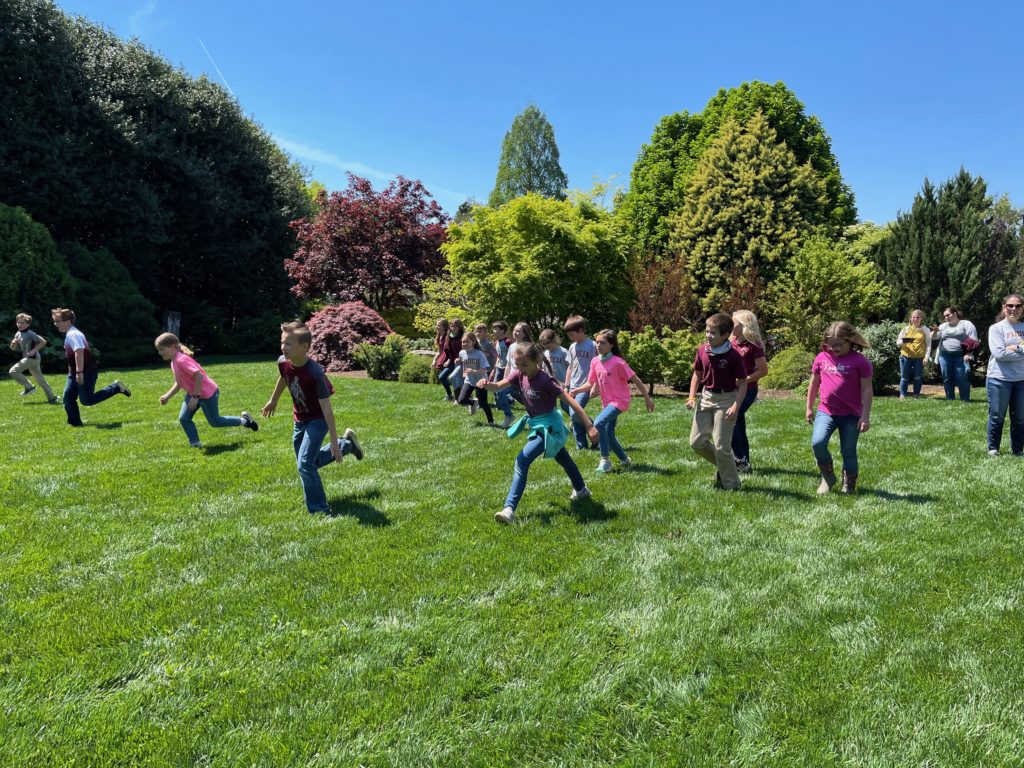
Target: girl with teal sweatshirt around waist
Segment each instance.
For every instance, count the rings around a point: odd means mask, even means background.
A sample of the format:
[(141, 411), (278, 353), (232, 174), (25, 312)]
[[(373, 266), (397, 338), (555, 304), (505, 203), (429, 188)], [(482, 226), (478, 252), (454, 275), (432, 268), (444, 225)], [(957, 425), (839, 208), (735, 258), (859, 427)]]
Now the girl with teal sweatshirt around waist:
[(591, 440), (597, 442), (598, 434), (587, 414), (575, 400), (567, 395), (557, 382), (540, 367), (544, 351), (536, 344), (531, 342), (518, 344), (515, 355), (515, 369), (499, 382), (489, 382), (481, 378), (476, 386), (495, 392), (514, 386), (521, 389), (527, 414), (507, 430), (510, 438), (528, 430), (527, 444), (517, 457), (512, 483), (502, 510), (494, 515), (497, 523), (509, 524), (515, 521), (515, 511), (525, 489), (530, 465), (542, 455), (554, 459), (568, 475), (573, 488), (570, 501), (588, 498), (591, 494), (578, 468), (565, 447), (568, 431), (557, 407), (559, 402), (572, 411), (587, 430)]

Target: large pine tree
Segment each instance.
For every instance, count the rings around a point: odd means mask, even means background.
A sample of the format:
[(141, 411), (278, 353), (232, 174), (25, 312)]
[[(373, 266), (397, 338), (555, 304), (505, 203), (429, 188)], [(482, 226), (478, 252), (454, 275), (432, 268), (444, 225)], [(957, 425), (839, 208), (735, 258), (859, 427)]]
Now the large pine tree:
[(504, 137), (495, 186), (489, 197), (489, 206), (498, 207), (515, 198), (532, 192), (553, 199), (564, 200), (568, 181), (559, 161), (559, 152), (555, 139), (553, 128), (544, 114), (535, 105), (531, 105), (514, 118), (511, 128)]

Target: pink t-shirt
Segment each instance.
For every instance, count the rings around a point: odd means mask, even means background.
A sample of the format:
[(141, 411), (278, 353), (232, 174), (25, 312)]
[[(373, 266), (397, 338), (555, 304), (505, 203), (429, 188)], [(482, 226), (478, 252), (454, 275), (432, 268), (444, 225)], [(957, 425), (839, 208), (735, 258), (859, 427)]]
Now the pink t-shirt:
[(171, 362), (171, 367), (176, 383), (189, 394), (193, 394), (195, 374), (199, 372), (203, 374), (200, 387), (200, 399), (206, 399), (212, 396), (218, 389), (217, 385), (193, 358), (179, 351)]
[(819, 352), (812, 365), (812, 374), (818, 374), (821, 378), (819, 410), (831, 416), (862, 416), (861, 383), (862, 379), (871, 379), (873, 375), (873, 367), (869, 360), (857, 351), (852, 350), (848, 353), (837, 358), (827, 351)]
[(628, 381), (636, 374), (621, 357), (613, 355), (606, 361), (602, 361), (599, 356), (593, 359), (587, 379), (590, 384), (597, 382), (599, 388), (602, 405), (606, 407), (612, 405), (623, 412), (629, 410), (631, 399), (631, 393)]

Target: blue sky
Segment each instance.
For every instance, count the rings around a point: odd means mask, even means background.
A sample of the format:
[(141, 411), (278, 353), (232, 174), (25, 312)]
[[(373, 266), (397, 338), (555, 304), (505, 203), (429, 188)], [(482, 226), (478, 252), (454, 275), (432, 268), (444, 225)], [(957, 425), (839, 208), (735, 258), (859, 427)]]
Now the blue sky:
[(626, 186), (638, 151), (662, 116), (685, 109), (698, 112), (718, 89), (751, 80), (784, 81), (825, 126), (846, 181), (853, 187), (861, 219), (885, 222), (909, 208), (925, 177), (941, 182), (963, 167), (988, 181), (990, 193), (1008, 193), (1015, 205), (1024, 206), (1024, 165), (1020, 138), (1024, 133), (1024, 2), (1003, 2), (725, 3), (641, 2), (492, 2), (461, 0), (429, 2), (329, 2), (250, 0), (64, 0), (59, 7), (107, 26), (122, 37), (134, 37), (193, 75), (205, 74), (230, 88), (244, 109), (330, 189), (344, 187), (346, 168), (382, 186), (397, 173), (420, 180), (450, 212), (469, 196), (485, 202), (494, 181), (501, 141), (515, 114), (534, 102), (553, 124), (570, 186), (589, 189), (595, 177)]

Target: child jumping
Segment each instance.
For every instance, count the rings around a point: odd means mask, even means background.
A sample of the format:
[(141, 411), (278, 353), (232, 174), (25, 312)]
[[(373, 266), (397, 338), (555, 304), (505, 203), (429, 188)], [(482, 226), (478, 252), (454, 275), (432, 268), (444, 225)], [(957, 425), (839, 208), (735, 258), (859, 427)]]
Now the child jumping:
[(192, 350), (180, 342), (177, 336), (171, 333), (163, 333), (155, 339), (155, 347), (162, 359), (169, 362), (175, 382), (173, 386), (159, 398), (160, 405), (165, 405), (178, 392), (184, 390), (184, 400), (178, 418), (191, 447), (203, 448), (194, 421), (195, 410), (201, 408), (210, 427), (218, 428), (242, 426), (256, 432), (259, 426), (247, 411), (242, 411), (239, 417), (219, 415), (219, 387), (194, 359)]
[(557, 382), (541, 368), (543, 353), (538, 345), (525, 341), (517, 346), (514, 371), (498, 382), (479, 381), (477, 385), (495, 393), (515, 385), (520, 389), (527, 414), (507, 431), (511, 438), (529, 429), (527, 444), (517, 456), (512, 484), (503, 507), (495, 516), (496, 523), (509, 524), (516, 520), (515, 512), (525, 489), (530, 465), (542, 455), (554, 459), (565, 471), (572, 485), (571, 501), (585, 499), (591, 495), (580, 472), (565, 447), (568, 431), (556, 405), (559, 401), (571, 408), (586, 426), (593, 440), (597, 438), (597, 433), (586, 414), (576, 401), (569, 397)]
[(732, 449), (738, 471), (742, 473), (751, 473), (749, 442), (746, 429), (746, 413), (756, 400), (759, 388), (758, 381), (769, 373), (759, 323), (754, 313), (748, 310), (737, 310), (731, 315), (734, 325), (730, 339), (733, 347), (740, 355), (743, 361), (746, 374), (747, 391), (740, 403), (732, 436)]
[(25, 375), (26, 370), (43, 390), (49, 403), (56, 403), (57, 399), (41, 371), (41, 351), (47, 344), (46, 339), (40, 336), (30, 329), (33, 317), (24, 313), (19, 313), (15, 319), (18, 330), (10, 343), (10, 349), (19, 351), (21, 355), (20, 361), (10, 368), (9, 374), (22, 388), (21, 396), (26, 396), (35, 391), (37, 387), (31, 383)]
[(64, 347), (68, 370), (68, 375), (62, 398), (68, 424), (74, 427), (84, 427), (78, 406), (79, 400), (83, 406), (93, 406), (120, 393), (131, 398), (131, 391), (120, 380), (116, 380), (96, 393), (95, 388), (98, 376), (98, 366), (94, 358), (89, 344), (83, 333), (74, 326), (75, 314), (70, 308), (54, 308), (51, 312), (53, 322), (58, 331), (65, 334)]
[[(587, 337), (585, 319), (579, 315), (572, 315), (566, 321), (563, 327), (571, 342), (568, 353), (569, 369), (564, 384), (567, 391), (574, 392), (576, 401), (585, 409), (590, 399), (590, 389), (587, 385), (591, 364), (598, 354), (596, 346), (592, 339)], [(587, 449), (589, 443), (583, 424), (573, 414), (572, 425), (576, 445), (578, 449)], [(598, 445), (593, 443), (590, 448), (597, 449)]]
[[(293, 400), (293, 446), (307, 510), (312, 514), (330, 511), (318, 469), (336, 461), (340, 463), (344, 455), (351, 454), (360, 462), (365, 456), (354, 430), (346, 429), (342, 437), (338, 439), (334, 415), (330, 400), (334, 390), (322, 367), (307, 355), (312, 341), (311, 331), (302, 323), (298, 321), (281, 325), (281, 356), (278, 361), (279, 378), (271, 397), (262, 410), (263, 417), (272, 417), (283, 390), (287, 388)], [(329, 435), (329, 444), (321, 448), (325, 435)]]
[(490, 367), (484, 353), (480, 348), (478, 340), (474, 332), (467, 332), (462, 339), (463, 349), (460, 353), (460, 363), (464, 372), (464, 382), (457, 400), (459, 405), (469, 406), (471, 414), (475, 414), (478, 407), (483, 410), (489, 425), (494, 426), (493, 415), (487, 400), (487, 389), (478, 386), (479, 380), (486, 379)]
[[(817, 490), (817, 494), (827, 494), (837, 482), (828, 443), (833, 432), (838, 430), (843, 464), (842, 479), (842, 493), (855, 494), (859, 471), (857, 455), (858, 434), (868, 431), (873, 398), (872, 387), (873, 368), (871, 363), (859, 351), (871, 347), (855, 327), (846, 322), (835, 322), (826, 329), (821, 351), (814, 360), (807, 398), (806, 417), (808, 423), (813, 425), (812, 448), (822, 480)], [(820, 404), (815, 414), (814, 405), (820, 391), (821, 397)]]

